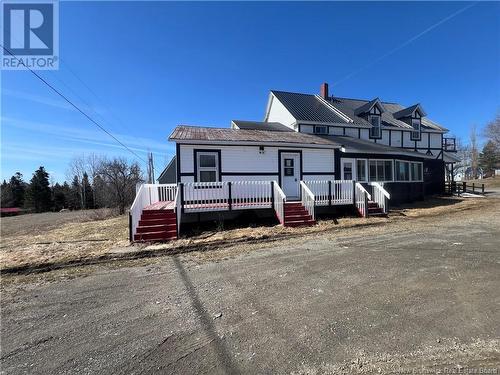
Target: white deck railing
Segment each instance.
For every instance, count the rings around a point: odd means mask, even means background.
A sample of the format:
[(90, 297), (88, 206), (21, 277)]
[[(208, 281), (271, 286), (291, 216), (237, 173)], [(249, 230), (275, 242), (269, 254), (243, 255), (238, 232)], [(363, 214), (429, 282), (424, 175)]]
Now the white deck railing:
[(272, 181), (273, 188), (274, 206), (274, 210), (278, 219), (282, 225), (283, 223), (284, 225), (284, 207), (286, 200), (286, 196), (276, 181)]
[(272, 187), (270, 181), (237, 181), (235, 182), (228, 182), (230, 185), (231, 197), (231, 208), (236, 210), (241, 209), (256, 208), (254, 209), (265, 208), (272, 208)]
[(314, 194), (317, 206), (340, 205), (352, 205), (354, 201), (353, 195), (354, 186), (352, 180), (321, 180), (317, 181), (303, 181), (311, 191)]
[(301, 195), (301, 202), (302, 204), (308, 212), (314, 221), (315, 219), (315, 196), (311, 191), (304, 181), (300, 181)]
[(386, 191), (380, 183), (374, 182), (372, 182), (369, 184), (373, 187), (372, 194), (373, 199), (383, 211), (386, 215), (388, 212), (388, 201), (390, 198), (390, 193)]
[(177, 184), (141, 184), (136, 192), (136, 196), (132, 204), (129, 212), (131, 217), (131, 238), (133, 241), (133, 237), (136, 233), (136, 229), (140, 220), (143, 209), (148, 206), (161, 201), (174, 201), (177, 191)]
[(179, 188), (176, 190), (175, 199), (174, 197), (175, 207), (176, 218), (177, 228), (177, 238), (179, 238), (180, 234), (181, 221), (182, 215), (182, 210), (181, 197), (182, 195)]
[(223, 211), (229, 210), (272, 208), (272, 190), (270, 181), (238, 181), (236, 182), (196, 182), (183, 184), (183, 202), (184, 212)]
[(355, 204), (359, 212), (363, 217), (367, 217), (368, 215), (368, 201), (371, 200), (371, 196), (365, 188), (359, 183), (355, 183)]

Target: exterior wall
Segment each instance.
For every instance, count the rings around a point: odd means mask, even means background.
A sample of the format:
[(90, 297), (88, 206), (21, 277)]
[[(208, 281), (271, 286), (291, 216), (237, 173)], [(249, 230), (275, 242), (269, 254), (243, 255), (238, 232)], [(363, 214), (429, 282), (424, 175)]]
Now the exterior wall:
[(264, 153), (260, 153), (259, 146), (235, 146), (221, 145), (217, 146), (205, 145), (186, 145), (178, 144), (177, 151), (179, 155), (180, 167), (178, 175), (180, 182), (195, 182), (194, 159), (194, 150), (209, 150), (220, 151), (221, 159), (221, 168), (220, 173), (222, 181), (239, 181), (243, 180), (264, 181), (278, 181), (280, 172), (279, 167), (279, 151), (300, 151), (302, 156), (302, 173), (304, 178), (313, 176), (320, 176), (324, 179), (329, 176), (334, 176), (334, 168), (335, 150), (331, 149), (321, 149), (298, 147), (294, 148), (290, 147), (264, 147)]
[(279, 122), (287, 126), (292, 128), (292, 125), (295, 121), (295, 119), (280, 101), (273, 95), (271, 95), (271, 101), (268, 113), (265, 121), (270, 122)]
[[(349, 126), (328, 125), (328, 135), (348, 136), (359, 139), (366, 140), (394, 147), (417, 151), (426, 154), (429, 150), (438, 159), (442, 159), (442, 142), (443, 134), (439, 133), (422, 131), (420, 141), (411, 140), (411, 132), (408, 130), (400, 130), (396, 128), (386, 129), (382, 129), (382, 137), (379, 139), (372, 139), (369, 135), (369, 129)], [(314, 134), (314, 126), (310, 124), (299, 124), (298, 128), (300, 132)]]
[(174, 156), (160, 176), (159, 175), (158, 182), (160, 184), (165, 184), (176, 183), (177, 181), (176, 161), (176, 157)]

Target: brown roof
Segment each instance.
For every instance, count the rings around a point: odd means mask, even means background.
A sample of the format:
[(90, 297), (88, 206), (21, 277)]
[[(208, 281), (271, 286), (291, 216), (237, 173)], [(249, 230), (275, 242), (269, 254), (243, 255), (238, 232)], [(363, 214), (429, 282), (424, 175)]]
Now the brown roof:
[(308, 144), (325, 145), (335, 147), (340, 147), (339, 144), (333, 141), (309, 134), (294, 132), (271, 131), (240, 129), (216, 128), (206, 127), (186, 126), (182, 125), (176, 127), (170, 136), (168, 140), (181, 141), (215, 141), (258, 142), (287, 143)]

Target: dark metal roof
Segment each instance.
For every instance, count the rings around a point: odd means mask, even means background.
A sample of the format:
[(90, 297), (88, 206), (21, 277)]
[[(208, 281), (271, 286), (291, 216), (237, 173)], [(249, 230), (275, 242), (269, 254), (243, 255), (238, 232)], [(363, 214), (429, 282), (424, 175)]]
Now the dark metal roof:
[(353, 112), (357, 115), (368, 113), (377, 103), (380, 105), (378, 105), (382, 111), (380, 112), (384, 112), (385, 110), (384, 106), (383, 105), (380, 101), (379, 98), (376, 98), (372, 100), (359, 107)]
[(294, 131), (294, 130), (278, 122), (257, 122), (253, 121), (233, 120), (232, 123), (240, 129), (255, 130), (279, 131), (283, 132), (283, 131), (287, 132)]
[(279, 101), (283, 104), (296, 120), (301, 121), (341, 123), (347, 123), (343, 118), (336, 114), (334, 110), (330, 108), (319, 98), (315, 95), (277, 91), (271, 91)]
[[(357, 115), (362, 108), (368, 107), (378, 99), (368, 100), (333, 97), (326, 101), (315, 95), (277, 91), (270, 91), (287, 109), (298, 122), (303, 121), (307, 121), (323, 123), (339, 123), (347, 125), (351, 124), (356, 126), (369, 128), (371, 125), (367, 120)], [(412, 129), (412, 126), (398, 119), (393, 115), (402, 111), (408, 111), (417, 106), (423, 113), (423, 109), (418, 105), (412, 106), (407, 108), (397, 103), (380, 102), (385, 110), (382, 114), (381, 118), (383, 127), (384, 126), (408, 129)], [(429, 129), (441, 131), (447, 131), (447, 129), (432, 121), (425, 117), (422, 117), (422, 129)], [(352, 123), (347, 121), (340, 115), (335, 112), (330, 106), (332, 106), (353, 121)]]
[(394, 118), (398, 119), (411, 116), (415, 110), (419, 110), (422, 116), (426, 116), (425, 112), (420, 105), (421, 104), (416, 104), (409, 107), (403, 109), (394, 113), (393, 114)]
[(432, 156), (428, 156), (422, 153), (415, 151), (407, 150), (395, 147), (384, 145), (366, 140), (344, 136), (322, 136), (320, 137), (330, 139), (334, 142), (344, 147), (346, 152), (350, 153), (351, 152), (360, 153), (375, 154), (379, 153), (380, 154), (402, 155), (426, 158), (433, 158)]
[(308, 134), (296, 132), (271, 131), (239, 129), (217, 128), (189, 126), (182, 125), (176, 127), (170, 136), (168, 140), (181, 141), (194, 141), (225, 142), (229, 141), (240, 142), (248, 142), (288, 143), (321, 145), (334, 147), (338, 147), (338, 144), (331, 140)]

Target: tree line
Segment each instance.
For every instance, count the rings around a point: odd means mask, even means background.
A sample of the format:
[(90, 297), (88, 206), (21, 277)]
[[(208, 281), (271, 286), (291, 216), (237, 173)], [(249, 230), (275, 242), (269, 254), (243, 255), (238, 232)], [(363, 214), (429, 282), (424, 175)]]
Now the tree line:
[(13, 207), (24, 208), (34, 212), (59, 211), (63, 209), (75, 210), (101, 208), (107, 207), (118, 208), (120, 214), (124, 213), (126, 208), (134, 201), (136, 184), (143, 182), (143, 176), (140, 166), (135, 162), (129, 163), (125, 158), (114, 158), (110, 159), (92, 154), (87, 157), (82, 156), (73, 159), (70, 163), (67, 174), (67, 180), (61, 184), (52, 182), (49, 174), (43, 166), (39, 167), (33, 174), (29, 181), (24, 181), (22, 173), (16, 172), (8, 181), (4, 180), (1, 186), (1, 207)]
[(495, 118), (487, 124), (483, 131), (483, 135), (486, 141), (481, 151), (478, 145), (478, 134), (476, 126), (471, 126), (469, 138), (467, 143), (464, 143), (457, 138), (457, 155), (460, 160), (454, 167), (455, 176), (459, 173), (464, 173), (466, 179), (476, 179), (481, 176), (488, 177), (494, 174), (495, 169), (500, 169), (500, 112), (498, 112)]

